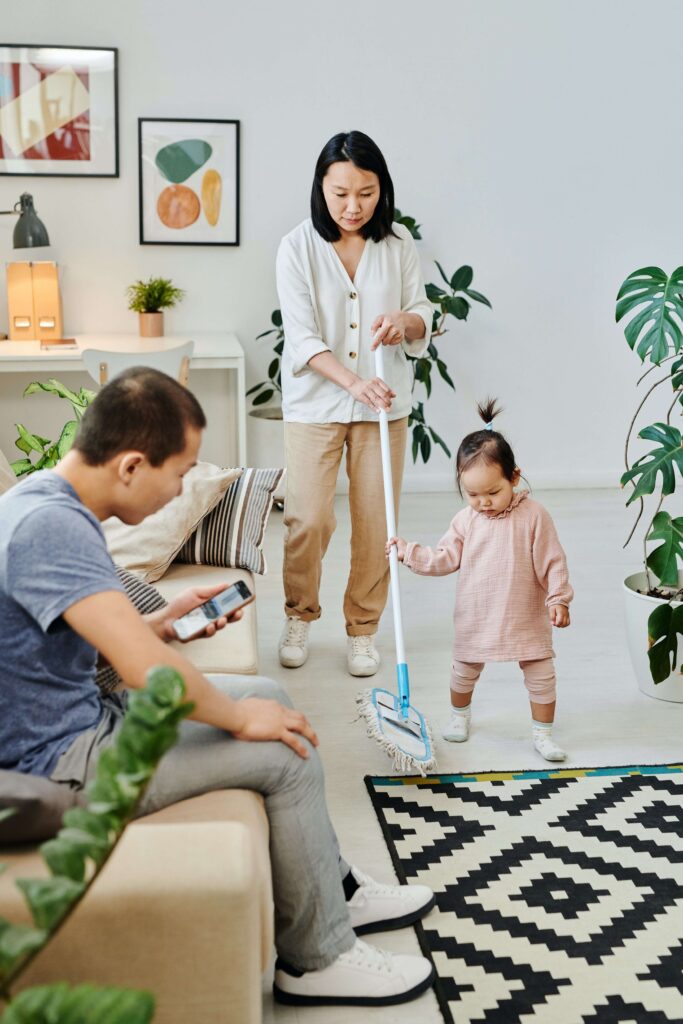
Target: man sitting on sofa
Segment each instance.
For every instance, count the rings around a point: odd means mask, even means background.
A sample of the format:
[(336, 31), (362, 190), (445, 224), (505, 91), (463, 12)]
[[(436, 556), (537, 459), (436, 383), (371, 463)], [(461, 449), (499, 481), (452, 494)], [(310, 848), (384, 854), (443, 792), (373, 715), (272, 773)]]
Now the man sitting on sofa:
[(160, 611), (142, 618), (123, 592), (106, 547), (100, 523), (111, 515), (135, 525), (181, 493), (184, 474), (195, 464), (206, 422), (202, 409), (189, 391), (159, 371), (136, 367), (121, 374), (102, 389), (83, 418), (74, 446), (56, 469), (32, 474), (0, 499), (0, 768), (45, 776), (64, 784), (82, 786), (92, 777), (99, 753), (113, 742), (124, 715), (118, 702), (101, 697), (95, 681), (97, 651), (110, 662), (129, 688), (143, 688), (148, 670), (159, 664), (175, 667), (185, 680), (188, 698), (196, 704), (191, 720), (182, 724), (179, 744), (164, 757), (139, 812), (147, 813), (204, 792), (225, 788), (247, 788), (263, 794), (269, 820), (277, 953), (275, 997), (290, 1003), (390, 1004), (409, 1000), (430, 986), (433, 972), (429, 961), (417, 956), (392, 956), (362, 942), (355, 934), (408, 925), (422, 917), (434, 903), (433, 895), (425, 886), (384, 886), (342, 861), (327, 811), (317, 737), (304, 715), (294, 710), (283, 688), (270, 680), (234, 676), (215, 686), (165, 641), (175, 638), (172, 622), (219, 591), (187, 591)]

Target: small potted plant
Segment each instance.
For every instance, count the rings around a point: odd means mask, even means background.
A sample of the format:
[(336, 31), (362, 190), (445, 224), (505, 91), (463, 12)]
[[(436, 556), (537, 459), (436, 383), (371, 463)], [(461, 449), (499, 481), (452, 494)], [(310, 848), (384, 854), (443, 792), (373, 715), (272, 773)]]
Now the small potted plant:
[[(640, 510), (626, 542), (631, 540), (645, 511), (645, 497), (654, 496), (654, 510), (648, 509), (642, 534), (644, 570), (628, 576), (624, 583), (626, 610), (627, 640), (639, 687), (644, 693), (664, 700), (683, 702), (683, 667), (679, 662), (678, 641), (683, 635), (683, 516), (674, 518), (663, 507), (665, 500), (675, 492), (677, 471), (683, 476), (683, 441), (681, 430), (672, 424), (672, 416), (683, 414), (683, 268), (678, 268), (669, 276), (658, 267), (647, 267), (632, 273), (623, 283), (617, 297), (616, 320), (631, 316), (624, 332), (629, 346), (637, 352), (642, 362), (648, 361), (652, 364), (637, 383), (646, 382), (646, 390), (636, 409), (628, 430), (625, 449), (626, 471), (621, 478), (622, 486), (633, 487), (626, 505), (639, 502)], [(659, 421), (640, 429), (637, 436), (655, 446), (631, 462), (630, 443), (636, 423), (647, 401), (655, 391), (660, 395), (666, 394)]]
[(139, 331), (141, 337), (162, 337), (164, 333), (163, 314), (163, 308), (173, 308), (184, 296), (184, 291), (174, 286), (170, 280), (161, 278), (151, 278), (147, 281), (138, 280), (127, 288), (129, 308), (139, 314)]

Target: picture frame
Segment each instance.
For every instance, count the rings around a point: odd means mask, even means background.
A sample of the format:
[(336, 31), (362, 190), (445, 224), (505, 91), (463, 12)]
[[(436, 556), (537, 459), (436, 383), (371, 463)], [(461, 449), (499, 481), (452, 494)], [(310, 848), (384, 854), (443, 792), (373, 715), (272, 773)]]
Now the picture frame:
[(18, 44), (0, 44), (0, 175), (38, 177), (119, 177), (118, 117), (118, 48)]
[(138, 118), (139, 202), (139, 240), (141, 245), (173, 245), (238, 246), (240, 225), (240, 121), (232, 119)]

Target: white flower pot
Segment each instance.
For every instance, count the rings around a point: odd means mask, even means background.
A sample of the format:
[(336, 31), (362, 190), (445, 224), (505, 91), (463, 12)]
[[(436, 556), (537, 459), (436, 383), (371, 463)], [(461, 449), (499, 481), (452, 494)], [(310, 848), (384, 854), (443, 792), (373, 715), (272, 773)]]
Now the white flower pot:
[[(638, 592), (647, 590), (646, 573), (642, 571), (628, 576), (624, 582), (624, 601), (627, 638), (631, 659), (639, 689), (647, 695), (662, 700), (683, 703), (683, 676), (678, 669), (683, 659), (683, 638), (679, 638), (679, 647), (676, 667), (666, 680), (658, 684), (654, 684), (650, 671), (648, 653), (648, 618), (657, 605), (665, 604), (663, 600)], [(679, 575), (679, 586), (683, 586), (683, 571)], [(678, 606), (682, 602), (676, 601), (673, 606)]]

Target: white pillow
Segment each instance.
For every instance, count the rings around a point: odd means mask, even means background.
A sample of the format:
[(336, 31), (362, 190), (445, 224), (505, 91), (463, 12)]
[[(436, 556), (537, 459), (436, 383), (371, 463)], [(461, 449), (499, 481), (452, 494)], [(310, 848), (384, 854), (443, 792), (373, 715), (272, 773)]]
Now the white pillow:
[(209, 463), (198, 463), (185, 475), (182, 494), (138, 525), (128, 526), (114, 516), (102, 523), (110, 554), (115, 563), (137, 574), (150, 584), (161, 578), (179, 550), (203, 517), (213, 509), (228, 488), (241, 475), (242, 469), (222, 469)]
[(12, 469), (10, 464), (1, 450), (0, 451), (0, 495), (9, 490), (17, 481), (17, 479)]

